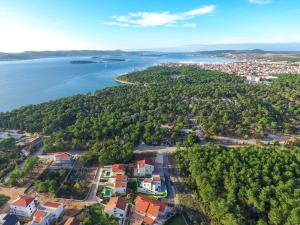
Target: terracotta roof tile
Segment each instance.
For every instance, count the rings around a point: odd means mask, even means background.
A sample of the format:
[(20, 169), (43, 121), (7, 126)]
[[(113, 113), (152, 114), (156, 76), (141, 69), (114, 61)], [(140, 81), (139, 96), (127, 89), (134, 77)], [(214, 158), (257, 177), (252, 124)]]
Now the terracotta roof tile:
[(39, 210), (37, 210), (34, 215), (33, 220), (35, 223), (40, 223), (43, 219), (48, 213), (47, 211)]
[(57, 208), (61, 206), (62, 204), (58, 202), (54, 202), (48, 201), (43, 204), (43, 205), (47, 207), (53, 208)]
[(21, 207), (27, 207), (30, 203), (31, 205), (32, 200), (33, 202), (35, 198), (31, 196), (27, 196), (23, 195), (19, 196), (13, 203), (10, 204)]
[(121, 209), (124, 210), (126, 209), (126, 202), (124, 198), (120, 197), (111, 197), (109, 201), (106, 205), (104, 211), (109, 211), (115, 208)]
[(155, 222), (154, 221), (152, 218), (148, 217), (144, 217), (143, 222), (145, 222), (147, 224), (151, 225)]
[(125, 172), (125, 165), (123, 164), (116, 164), (112, 165), (112, 172), (115, 173), (121, 172)]
[(72, 155), (66, 152), (64, 153), (59, 153), (54, 156), (57, 158), (68, 158), (72, 157)]

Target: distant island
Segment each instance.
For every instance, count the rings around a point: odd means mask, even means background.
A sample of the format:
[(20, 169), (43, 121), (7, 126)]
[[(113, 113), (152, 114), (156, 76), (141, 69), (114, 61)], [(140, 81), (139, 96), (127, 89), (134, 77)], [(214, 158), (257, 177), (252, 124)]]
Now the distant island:
[(74, 60), (69, 62), (72, 64), (86, 64), (99, 63), (95, 61), (81, 60)]
[(111, 58), (104, 58), (106, 59), (101, 59), (102, 62), (120, 62), (127, 61), (125, 59)]

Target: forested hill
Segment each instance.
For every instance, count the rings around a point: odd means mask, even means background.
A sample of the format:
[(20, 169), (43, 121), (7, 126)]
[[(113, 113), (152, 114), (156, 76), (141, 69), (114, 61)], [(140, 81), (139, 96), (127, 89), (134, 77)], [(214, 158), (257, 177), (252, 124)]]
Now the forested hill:
[[(63, 143), (71, 143), (77, 147), (84, 143), (90, 143), (123, 140), (130, 143), (137, 143), (142, 140), (146, 142), (159, 144), (163, 139), (175, 140), (179, 134), (179, 129), (190, 126), (189, 119), (193, 118), (197, 120), (200, 127), (207, 136), (214, 135), (249, 137), (261, 137), (266, 133), (281, 133), (292, 134), (298, 131), (300, 116), (300, 75), (283, 75), (271, 85), (255, 84), (248, 84), (242, 77), (223, 74), (218, 72), (204, 71), (192, 66), (180, 67), (164, 67), (160, 66), (119, 77), (120, 79), (145, 85), (132, 85), (103, 89), (92, 95), (78, 95), (42, 104), (28, 106), (5, 113), (0, 113), (0, 127), (26, 130), (32, 132), (41, 132), (45, 134), (51, 134), (55, 132), (56, 141), (63, 140)], [(169, 125), (172, 129), (163, 129), (161, 125)]]

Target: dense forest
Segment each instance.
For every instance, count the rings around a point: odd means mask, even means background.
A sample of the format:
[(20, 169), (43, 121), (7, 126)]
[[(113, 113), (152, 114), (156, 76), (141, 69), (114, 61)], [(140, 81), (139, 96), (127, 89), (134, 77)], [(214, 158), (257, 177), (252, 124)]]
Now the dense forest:
[[(292, 134), (298, 132), (300, 117), (300, 76), (294, 75), (282, 75), (271, 85), (246, 83), (243, 77), (225, 74), (218, 72), (201, 70), (193, 66), (170, 67), (166, 66), (158, 66), (124, 75), (119, 77), (120, 80), (132, 82), (138, 85), (129, 85), (110, 88), (98, 91), (94, 94), (78, 95), (42, 104), (28, 106), (5, 113), (0, 113), (0, 127), (25, 130), (31, 132), (39, 132), (51, 136), (44, 141), (46, 151), (64, 151), (68, 149), (88, 150), (98, 153), (101, 158), (111, 162), (120, 162), (128, 161), (132, 154), (132, 146), (143, 142), (147, 144), (158, 145), (162, 143), (173, 144), (181, 140), (181, 132), (183, 128), (192, 128), (190, 119), (196, 119), (199, 126), (206, 136), (216, 135), (263, 138), (266, 133), (279, 133)], [(120, 147), (127, 151), (119, 151)], [(85, 157), (88, 161), (89, 154)]]
[(19, 148), (15, 146), (15, 142), (14, 138), (8, 138), (6, 139), (0, 140), (0, 180), (4, 176), (10, 171), (14, 168), (20, 163), (22, 159), (22, 155)]
[[(196, 135), (184, 135), (184, 129), (194, 129), (191, 120), (195, 121), (206, 137), (219, 135), (261, 139), (267, 134), (298, 134), (300, 118), (300, 75), (280, 75), (271, 85), (246, 83), (243, 77), (212, 71), (201, 70), (193, 66), (183, 66), (177, 67), (159, 66), (121, 76), (117, 79), (135, 84), (109, 88), (98, 91), (94, 94), (78, 95), (42, 104), (26, 106), (10, 112), (0, 113), (0, 128), (18, 129), (45, 134), (44, 143), (45, 149), (50, 152), (72, 150), (86, 150), (79, 160), (86, 165), (95, 165), (100, 161), (106, 163), (129, 162), (133, 154), (133, 147), (143, 142), (152, 145), (168, 144), (173, 145), (180, 142), (189, 149), (186, 153), (177, 152), (177, 161), (182, 166), (182, 171), (189, 179), (191, 188), (196, 190), (202, 207), (216, 224), (275, 224), (299, 224), (300, 180), (300, 157), (298, 152), (277, 147), (268, 148), (252, 147), (237, 149), (228, 149), (215, 145), (209, 145), (202, 147), (195, 145), (199, 141)], [(36, 188), (48, 192), (55, 191), (55, 181), (43, 181), (35, 184)], [(290, 143), (286, 148), (293, 149), (300, 146), (299, 142)]]
[(188, 183), (193, 190), (197, 190), (199, 201), (202, 207), (215, 224), (231, 225), (238, 224), (257, 224), (261, 225), (268, 224), (279, 225), (283, 224), (292, 225), (300, 224), (300, 155), (299, 151), (288, 150), (277, 147), (262, 148), (258, 147), (248, 147), (237, 149), (230, 149), (212, 144), (208, 144), (203, 147), (196, 145), (184, 151), (180, 151), (176, 153), (177, 164), (182, 168), (182, 175), (190, 178)]

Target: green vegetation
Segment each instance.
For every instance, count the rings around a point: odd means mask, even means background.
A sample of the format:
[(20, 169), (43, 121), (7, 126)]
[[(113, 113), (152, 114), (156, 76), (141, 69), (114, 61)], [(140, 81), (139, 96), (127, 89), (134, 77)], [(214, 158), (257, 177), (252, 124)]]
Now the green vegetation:
[(0, 178), (1, 178), (14, 169), (20, 162), (22, 157), (19, 149), (15, 146), (15, 142), (13, 138), (8, 138), (0, 140)]
[(35, 183), (34, 186), (36, 191), (43, 193), (49, 193), (53, 195), (56, 195), (59, 189), (61, 182), (63, 182), (64, 179), (69, 171), (68, 169), (60, 169), (58, 170), (48, 170), (44, 171), (44, 172)]
[(273, 148), (248, 147), (237, 149), (229, 149), (216, 145), (208, 144), (203, 147), (196, 145), (185, 151), (180, 151), (176, 153), (177, 161), (182, 168), (182, 173), (186, 176), (191, 178), (188, 185), (194, 190), (197, 190), (199, 201), (205, 211), (216, 224), (230, 225), (239, 224), (284, 224), (291, 225), (300, 223), (300, 153), (296, 151), (273, 147)]
[[(216, 136), (214, 135), (263, 138), (266, 133), (285, 134), (294, 134), (299, 130), (300, 120), (300, 88), (300, 75), (282, 75), (270, 85), (255, 84), (250, 86), (242, 77), (211, 71), (200, 70), (194, 66), (169, 67), (159, 66), (121, 76), (119, 79), (139, 84), (109, 88), (99, 91), (94, 94), (78, 95), (42, 104), (24, 107), (7, 113), (0, 113), (0, 127), (6, 128), (26, 130), (30, 132), (41, 132), (52, 136), (44, 140), (45, 151), (63, 151), (69, 149), (90, 151), (94, 153), (81, 158), (95, 164), (100, 160), (106, 163), (125, 162), (132, 158), (132, 147), (142, 142), (153, 145), (167, 144), (172, 145), (182, 140), (181, 129), (186, 128), (192, 128), (190, 118), (196, 119), (199, 126), (206, 136)], [(188, 142), (192, 144), (197, 141), (195, 137), (190, 136)], [(98, 160), (91, 160), (91, 156), (97, 156)]]
[(85, 198), (87, 193), (88, 193), (90, 183), (93, 179), (93, 175), (89, 173), (90, 172), (86, 169), (82, 168), (78, 169), (74, 169), (71, 173), (66, 182), (61, 186), (59, 190), (56, 194), (57, 197), (64, 198), (68, 198), (77, 199), (81, 200)]
[(9, 197), (2, 194), (0, 194), (0, 208), (7, 202), (9, 201), (7, 200), (11, 199)]
[(25, 161), (23, 166), (21, 167), (23, 168), (18, 167), (12, 172), (8, 180), (8, 184), (13, 185), (22, 185), (23, 181), (26, 177), (32, 170), (34, 166), (38, 161), (38, 158), (36, 157), (28, 157)]
[(103, 206), (99, 204), (88, 207), (88, 212), (89, 216), (84, 219), (83, 224), (84, 225), (93, 225), (97, 224), (106, 225), (118, 225), (118, 221), (112, 218), (103, 212)]
[(47, 170), (40, 176), (39, 180), (36, 181), (34, 185), (36, 191), (43, 193), (48, 193), (56, 197), (63, 198), (83, 199), (87, 194), (90, 182), (92, 180), (92, 176), (87, 169), (80, 168), (82, 169), (74, 169), (70, 174), (66, 180), (67, 175), (70, 171), (69, 169)]
[(175, 215), (164, 224), (165, 225), (187, 225), (184, 220), (182, 216), (183, 215), (179, 215), (177, 214)]

